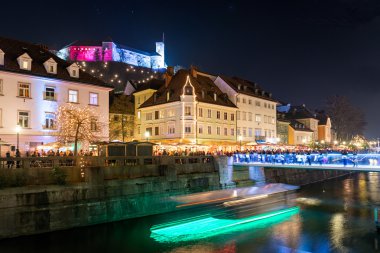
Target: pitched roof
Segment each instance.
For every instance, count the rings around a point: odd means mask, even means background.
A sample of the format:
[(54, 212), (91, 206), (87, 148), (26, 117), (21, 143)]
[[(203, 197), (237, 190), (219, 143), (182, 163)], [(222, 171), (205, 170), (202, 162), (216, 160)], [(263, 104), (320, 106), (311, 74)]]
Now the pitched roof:
[(277, 102), (277, 100), (273, 98), (272, 99), (272, 94), (263, 90), (257, 83), (243, 79), (238, 77), (234, 77), (220, 76), (227, 84), (237, 92), (251, 96), (268, 100), (275, 102)]
[(304, 124), (300, 122), (295, 120), (291, 120), (290, 122), (290, 126), (296, 131), (302, 131), (309, 132), (313, 132), (313, 130), (312, 130), (304, 125)]
[[(139, 107), (142, 108), (160, 104), (168, 103), (177, 101), (181, 101), (180, 96), (182, 95), (183, 89), (187, 81), (187, 77), (194, 88), (197, 101), (207, 103), (231, 107), (236, 107), (228, 98), (228, 96), (221, 91), (212, 81), (211, 79), (205, 76), (199, 75), (196, 77), (191, 76), (188, 70), (181, 69), (173, 76), (170, 82), (167, 87), (163, 85), (157, 90), (156, 95), (152, 96)], [(170, 97), (167, 101), (167, 95), (168, 91), (170, 93)], [(214, 92), (217, 96), (216, 102), (214, 99)]]
[(323, 111), (316, 111), (316, 118), (319, 120), (318, 125), (327, 125), (327, 120), (328, 122), (329, 116)]
[[(0, 48), (5, 52), (4, 61), (4, 65), (0, 65), (0, 71), (6, 71), (19, 73), (23, 74), (43, 77), (71, 81), (111, 88), (112, 86), (80, 70), (79, 78), (71, 77), (66, 68), (72, 64), (61, 59), (54, 54), (38, 45), (26, 42), (0, 37)], [(21, 69), (18, 63), (17, 58), (26, 52), (32, 59), (31, 71), (27, 70)], [(51, 58), (57, 63), (57, 74), (52, 74), (47, 72), (43, 64)]]
[(149, 89), (157, 90), (162, 86), (164, 86), (165, 82), (165, 80), (161, 79), (152, 79), (147, 82), (141, 83), (142, 84), (134, 82), (133, 84), (137, 87), (136, 89), (136, 93), (137, 92)]
[(289, 110), (286, 114), (286, 117), (289, 119), (303, 119), (312, 118), (316, 119), (316, 115), (311, 112), (305, 105), (300, 105), (302, 106), (291, 106)]

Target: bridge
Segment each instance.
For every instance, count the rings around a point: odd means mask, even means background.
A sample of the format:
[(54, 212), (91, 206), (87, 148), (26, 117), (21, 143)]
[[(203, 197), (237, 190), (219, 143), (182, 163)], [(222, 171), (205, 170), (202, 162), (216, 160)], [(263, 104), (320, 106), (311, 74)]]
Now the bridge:
[(380, 172), (380, 154), (372, 154), (368, 153), (364, 154), (349, 154), (345, 155), (339, 154), (254, 154), (235, 154), (233, 158), (233, 166), (251, 166), (265, 168), (301, 169), (312, 170), (336, 170), (341, 171), (364, 172)]

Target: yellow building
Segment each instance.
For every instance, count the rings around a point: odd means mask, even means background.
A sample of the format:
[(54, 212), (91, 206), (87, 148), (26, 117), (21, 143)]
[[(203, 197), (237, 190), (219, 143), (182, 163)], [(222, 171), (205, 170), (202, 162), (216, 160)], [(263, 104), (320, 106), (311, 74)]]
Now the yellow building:
[(290, 124), (288, 126), (288, 144), (293, 145), (305, 145), (309, 144), (312, 140), (314, 131), (307, 127), (302, 123), (295, 120), (292, 120)]

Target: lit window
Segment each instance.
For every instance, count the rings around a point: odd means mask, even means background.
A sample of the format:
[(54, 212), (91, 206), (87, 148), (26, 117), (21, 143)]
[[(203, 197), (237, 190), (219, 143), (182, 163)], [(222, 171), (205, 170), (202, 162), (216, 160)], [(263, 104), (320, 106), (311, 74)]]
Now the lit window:
[(256, 114), (255, 117), (255, 121), (257, 122), (261, 122), (261, 115), (260, 114)]
[(155, 119), (159, 119), (159, 111), (155, 111), (154, 114), (155, 112)]
[(185, 116), (191, 116), (191, 107), (189, 106), (185, 106)]
[(49, 73), (55, 73), (54, 68), (53, 64), (52, 66), (51, 64), (49, 67)]
[(227, 136), (228, 134), (228, 129), (226, 128), (224, 128), (224, 135)]
[(96, 93), (90, 93), (89, 97), (90, 101), (90, 105), (98, 105), (98, 94)]
[(74, 103), (78, 103), (78, 91), (76, 90), (69, 90), (69, 102)]
[(175, 132), (175, 126), (173, 125), (169, 125), (168, 128), (168, 134), (174, 134)]
[(18, 95), (19, 97), (23, 97), (30, 98), (30, 84), (26, 83), (19, 83), (18, 91)]
[(159, 117), (160, 119), (164, 118), (164, 115), (165, 111), (164, 110), (160, 110), (159, 113)]
[(54, 129), (55, 127), (55, 120), (56, 118), (55, 113), (47, 112), (45, 112), (45, 123), (44, 128), (47, 129)]
[(141, 115), (141, 113), (142, 112), (138, 111), (137, 116), (138, 119), (140, 119)]
[(5, 94), (3, 92), (3, 81), (4, 80), (0, 79), (0, 95), (1, 95)]
[(18, 123), (20, 127), (25, 128), (29, 128), (30, 122), (30, 113), (26, 111), (19, 111), (18, 114)]
[(28, 62), (27, 61), (23, 61), (22, 64), (22, 68), (24, 69), (28, 69)]
[(261, 129), (260, 128), (256, 128), (255, 131), (255, 136), (261, 136)]

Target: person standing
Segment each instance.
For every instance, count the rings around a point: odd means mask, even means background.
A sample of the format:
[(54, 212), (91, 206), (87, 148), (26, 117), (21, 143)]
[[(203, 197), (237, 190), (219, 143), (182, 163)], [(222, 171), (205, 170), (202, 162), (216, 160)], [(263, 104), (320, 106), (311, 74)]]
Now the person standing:
[(19, 150), (20, 149), (16, 149), (16, 155), (15, 153), (17, 161), (16, 162), (16, 168), (20, 168), (20, 160), (19, 160), (21, 156), (21, 154)]

